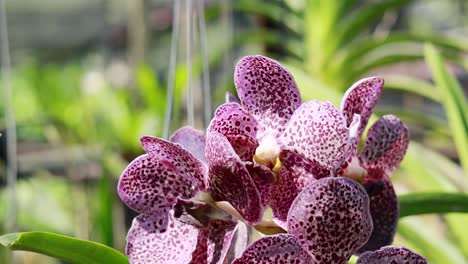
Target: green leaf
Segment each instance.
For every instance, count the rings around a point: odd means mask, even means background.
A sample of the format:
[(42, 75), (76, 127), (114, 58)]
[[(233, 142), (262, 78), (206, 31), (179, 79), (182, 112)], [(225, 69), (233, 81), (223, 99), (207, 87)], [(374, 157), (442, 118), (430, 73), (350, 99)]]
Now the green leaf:
[(303, 49), (301, 41), (299, 38), (292, 36), (289, 37), (287, 42), (284, 41), (284, 33), (273, 30), (263, 29), (248, 29), (250, 30), (245, 30), (238, 33), (235, 35), (231, 48), (235, 48), (247, 44), (256, 43), (266, 45), (264, 44), (275, 45), (283, 45), (287, 56), (295, 58), (302, 58)]
[(52, 233), (40, 232), (26, 232), (24, 233), (13, 233), (0, 236), (0, 244), (13, 250), (18, 250), (35, 252), (57, 258), (75, 264), (100, 264), (104, 263), (123, 264), (129, 263), (127, 257), (115, 249), (90, 241), (82, 240)]
[(381, 48), (388, 48), (387, 46), (398, 43), (416, 42), (417, 43), (428, 42), (441, 47), (464, 51), (468, 51), (468, 46), (466, 45), (466, 41), (460, 40), (433, 34), (424, 34), (413, 32), (398, 32), (383, 36), (371, 36), (367, 38), (363, 38), (351, 43), (343, 48), (340, 52), (341, 53), (338, 57), (337, 63), (346, 65), (346, 67), (353, 64), (353, 61), (359, 58), (373, 50)]
[(113, 219), (113, 207), (114, 195), (113, 190), (115, 189), (115, 185), (110, 177), (106, 175), (101, 177), (98, 184), (96, 197), (97, 209), (95, 213), (96, 217), (96, 230), (100, 235), (100, 241), (106, 245), (111, 247), (114, 246)]
[(456, 213), (452, 213), (454, 214), (449, 214), (444, 216), (444, 217), (448, 224), (448, 228), (450, 232), (449, 236), (458, 246), (462, 251), (464, 255), (468, 258), (468, 236), (466, 236), (466, 223), (468, 223), (468, 214)]
[(460, 84), (450, 75), (446, 68), (441, 55), (432, 45), (428, 44), (425, 47), (425, 56), (433, 75), (436, 85), (439, 89), (443, 105), (446, 111), (451, 129), (453, 133), (453, 137), (456, 145), (460, 160), (465, 170), (466, 177), (468, 177), (468, 106)]
[[(444, 175), (432, 169), (433, 163), (432, 165), (426, 155), (433, 153), (433, 151), (425, 146), (413, 141), (411, 141), (404, 159), (400, 165), (400, 167), (404, 170), (406, 175), (402, 180), (411, 186), (413, 190), (415, 189), (421, 191), (455, 191), (457, 190), (454, 184)], [(436, 164), (439, 161), (435, 161)]]
[(436, 102), (441, 102), (440, 94), (437, 88), (433, 85), (423, 80), (418, 79), (407, 76), (394, 74), (392, 75), (384, 75), (385, 83), (385, 89), (399, 90), (402, 91), (407, 92), (421, 96), (427, 98)]
[(164, 91), (159, 83), (154, 70), (150, 66), (146, 65), (142, 65), (137, 68), (136, 74), (136, 78), (138, 85), (138, 87), (141, 91), (142, 98), (145, 102), (145, 107), (153, 110), (156, 115), (163, 115), (165, 108), (165, 103), (166, 95)]
[(433, 229), (429, 228), (426, 219), (419, 217), (410, 217), (401, 219), (398, 224), (398, 234), (411, 244), (417, 247), (416, 251), (425, 257), (429, 263), (466, 263), (466, 260), (459, 250), (449, 241), (444, 237), (439, 234), (435, 233)]
[(357, 65), (348, 73), (347, 80), (351, 81), (359, 78), (368, 72), (372, 70), (383, 66), (400, 63), (421, 60), (424, 58), (423, 55), (415, 54), (391, 54), (378, 57), (369, 61), (362, 61), (362, 65)]
[(342, 22), (344, 26), (344, 29), (341, 35), (338, 36), (341, 43), (347, 43), (351, 39), (374, 23), (375, 23), (382, 19), (384, 14), (389, 11), (403, 6), (409, 4), (412, 0), (389, 0), (385, 1), (381, 1), (369, 4), (359, 9), (348, 19), (344, 19)]
[[(340, 47), (350, 42), (371, 25), (381, 19), (385, 13), (393, 9), (395, 9), (410, 3), (412, 0), (389, 0), (387, 1), (381, 1), (363, 6), (362, 8), (356, 9), (355, 13), (351, 14), (348, 18), (342, 20), (340, 24), (337, 27), (337, 32), (329, 40), (331, 43), (327, 54), (331, 55)], [(328, 59), (328, 56), (324, 57)]]
[(329, 87), (318, 80), (313, 78), (308, 74), (301, 69), (298, 68), (291, 65), (286, 64), (285, 67), (290, 71), (294, 78), (300, 90), (303, 100), (306, 101), (313, 99), (318, 100), (330, 101), (336, 105), (340, 105), (342, 94), (334, 89)]
[(468, 213), (468, 194), (463, 193), (443, 192), (429, 192), (427, 193), (413, 193), (402, 195), (398, 197), (400, 205), (400, 217), (423, 214), (444, 213), (459, 212)]
[(290, 31), (297, 34), (301, 34), (303, 24), (301, 18), (300, 14), (293, 10), (288, 6), (281, 3), (281, 1), (270, 1), (248, 0), (238, 0), (233, 2), (233, 8), (238, 11), (246, 12), (267, 17), (272, 20), (287, 26)]

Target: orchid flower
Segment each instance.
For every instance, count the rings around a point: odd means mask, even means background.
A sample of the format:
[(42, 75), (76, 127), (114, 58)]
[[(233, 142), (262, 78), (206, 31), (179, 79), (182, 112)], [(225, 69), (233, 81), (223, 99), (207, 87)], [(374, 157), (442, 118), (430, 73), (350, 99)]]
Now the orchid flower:
[[(364, 188), (356, 181), (343, 177), (327, 177), (315, 181), (306, 187), (296, 198), (290, 208), (287, 220), (288, 234), (281, 234), (263, 237), (250, 245), (239, 258), (235, 259), (233, 264), (245, 264), (249, 263), (270, 264), (288, 263), (315, 264), (324, 263), (345, 264), (353, 254), (357, 253), (368, 240), (373, 228), (372, 219), (369, 208), (369, 198)], [(428, 264), (424, 258), (405, 248), (385, 247), (377, 251), (363, 253), (356, 264), (377, 264), (381, 263), (404, 264)]]
[(232, 238), (237, 228), (237, 222), (228, 215), (221, 213), (203, 200), (198, 201), (196, 196), (202, 191), (206, 190), (206, 184), (207, 168), (204, 159), (205, 138), (202, 132), (188, 127), (180, 128), (169, 141), (147, 136), (141, 137), (141, 142), (146, 154), (140, 156), (130, 163), (121, 175), (118, 185), (118, 193), (125, 204), (140, 214), (134, 220), (127, 236), (127, 242), (126, 253), (131, 263), (157, 264), (162, 263), (223, 263), (231, 243)]
[(247, 248), (241, 257), (235, 260), (232, 264), (257, 263), (331, 263), (342, 264), (346, 263), (353, 253), (366, 243), (372, 231), (372, 221), (369, 210), (369, 199), (363, 187), (351, 179), (340, 177), (329, 177), (315, 181), (306, 187), (294, 201), (289, 212), (287, 221), (288, 233), (264, 237), (257, 241)]
[[(244, 168), (250, 172), (252, 180), (258, 192), (253, 191), (248, 195), (255, 201), (260, 193), (262, 207), (272, 207), (274, 220), (278, 225), (287, 230), (287, 216), (292, 203), (297, 196), (306, 186), (322, 178), (333, 176), (345, 176), (363, 183), (371, 197), (370, 206), (375, 228), (369, 243), (361, 250), (377, 249), (392, 242), (398, 215), (398, 204), (389, 176), (401, 161), (408, 145), (408, 133), (406, 127), (395, 117), (390, 115), (382, 117), (370, 128), (365, 145), (358, 157), (357, 148), (364, 130), (382, 91), (383, 79), (376, 77), (366, 78), (353, 85), (346, 93), (342, 100), (341, 109), (336, 108), (333, 104), (314, 100), (302, 103), (296, 83), (290, 73), (276, 61), (262, 56), (249, 56), (241, 59), (236, 68), (235, 75), (235, 83), (240, 101), (236, 102), (232, 95), (228, 95), (228, 102), (218, 108), (208, 130), (208, 141), (214, 132), (222, 134), (241, 160), (236, 166)], [(220, 194), (219, 198), (228, 201), (234, 198), (227, 194)], [(226, 173), (220, 176), (229, 179), (236, 178), (234, 174)], [(248, 180), (245, 184), (253, 189), (252, 182)], [(233, 166), (232, 163), (224, 163), (225, 167)]]
[[(384, 247), (392, 242), (398, 217), (398, 203), (389, 177), (401, 161), (408, 145), (408, 131), (398, 118), (390, 115), (382, 117), (369, 129), (364, 147), (358, 155), (358, 145), (369, 119), (382, 91), (383, 79), (375, 77), (356, 82), (346, 93), (339, 109), (329, 102), (312, 101), (303, 103), (294, 80), (287, 70), (274, 60), (260, 56), (249, 56), (242, 59), (236, 67), (235, 82), (239, 99), (228, 93), (225, 103), (218, 108), (205, 136), (202, 132), (189, 127), (180, 128), (169, 140), (145, 136), (140, 139), (146, 153), (129, 164), (120, 177), (118, 189), (121, 199), (140, 215), (135, 218), (128, 234), (126, 252), (131, 263), (228, 263), (234, 259), (233, 264), (252, 263), (346, 263), (352, 254), (361, 254), (358, 264), (370, 264), (388, 260), (392, 263), (425, 263), (424, 258), (404, 248)], [(248, 247), (247, 230), (243, 222), (266, 234), (274, 234), (257, 240)], [(272, 208), (274, 222), (263, 221), (263, 212), (268, 207)]]

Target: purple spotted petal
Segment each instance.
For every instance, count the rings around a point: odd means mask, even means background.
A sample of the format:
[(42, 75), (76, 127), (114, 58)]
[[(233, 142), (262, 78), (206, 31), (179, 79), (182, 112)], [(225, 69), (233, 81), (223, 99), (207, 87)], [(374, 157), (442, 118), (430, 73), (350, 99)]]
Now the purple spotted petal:
[(240, 101), (236, 96), (229, 92), (226, 92), (225, 97), (225, 102), (228, 103), (235, 103), (240, 104)]
[(372, 114), (373, 110), (377, 103), (383, 90), (384, 80), (378, 77), (370, 77), (361, 80), (352, 85), (347, 91), (344, 96), (341, 103), (341, 108), (344, 116), (345, 116), (348, 126), (352, 123), (353, 117), (356, 113), (361, 116), (361, 122), (358, 131), (358, 138), (360, 139), (364, 130), (366, 127), (369, 119)]
[(259, 191), (263, 206), (266, 207), (269, 205), (271, 198), (275, 185), (276, 177), (274, 173), (273, 173), (271, 169), (263, 165), (252, 162), (244, 162), (245, 165), (252, 178), (257, 189)]
[(369, 170), (377, 169), (382, 170), (389, 176), (397, 166), (398, 167), (403, 158), (408, 146), (409, 138), (407, 127), (400, 121), (400, 119), (392, 115), (387, 115), (380, 118), (369, 130), (365, 144), (360, 155), (360, 161), (363, 167)]
[(281, 234), (277, 235), (264, 237), (256, 241), (245, 250), (241, 257), (235, 260), (232, 264), (249, 264), (253, 263), (258, 264), (281, 264), (286, 263), (305, 264), (322, 263), (313, 261), (312, 257), (303, 249), (297, 239), (293, 235), (285, 234)]
[(170, 137), (169, 141), (173, 143), (179, 143), (182, 147), (188, 151), (201, 161), (205, 162), (205, 152), (206, 138), (203, 132), (190, 126), (186, 126), (179, 129)]
[(356, 182), (348, 178), (336, 177), (329, 177), (315, 181), (304, 189), (299, 195), (293, 203), (288, 215), (288, 230), (289, 234), (296, 236), (301, 246), (313, 256), (320, 263), (346, 263), (355, 251), (364, 245), (368, 239), (372, 231), (372, 221), (369, 209), (369, 199), (363, 187)]
[(383, 178), (381, 177), (372, 177), (372, 176), (364, 182), (364, 186), (370, 198), (370, 211), (372, 218), (374, 227), (371, 235), (367, 243), (357, 251), (359, 253), (376, 250), (384, 246), (390, 245), (393, 241), (399, 217), (399, 205), (395, 191), (390, 180), (388, 177), (382, 180), (374, 180), (371, 178)]
[[(343, 159), (349, 139), (349, 131), (342, 113), (334, 105), (329, 102), (311, 101), (301, 105), (294, 113), (281, 136), (280, 140), (283, 144), (285, 149), (292, 150), (316, 162), (321, 166), (330, 171), (335, 170)], [(317, 179), (324, 175), (315, 175)]]
[(200, 189), (200, 185), (197, 180), (191, 177), (191, 174), (182, 174), (176, 165), (166, 160), (145, 154), (137, 158), (129, 164), (120, 177), (118, 185), (118, 193), (124, 203), (134, 210), (141, 213), (158, 208), (170, 208), (175, 202), (177, 197), (188, 198), (193, 197)]
[(292, 203), (299, 193), (314, 180), (316, 180), (313, 175), (329, 175), (329, 171), (324, 169), (320, 166), (312, 161), (308, 160), (303, 156), (291, 151), (283, 150), (280, 155), (280, 159), (282, 163), (278, 176), (278, 180), (271, 196), (270, 206), (273, 211), (274, 221), (283, 228), (287, 230), (286, 222), (288, 213)]
[(234, 234), (232, 239), (230, 248), (229, 249), (225, 259), (225, 263), (232, 263), (232, 261), (236, 258), (240, 257), (249, 244), (249, 232), (246, 224), (242, 222), (238, 222), (235, 233)]
[(356, 264), (380, 264), (384, 263), (393, 264), (426, 264), (428, 263), (425, 258), (417, 254), (406, 248), (402, 247), (384, 247), (379, 250), (372, 252), (366, 252), (361, 255), (358, 260)]
[(205, 177), (207, 170), (206, 165), (204, 164), (188, 151), (183, 148), (179, 145), (159, 138), (148, 136), (144, 136), (140, 138), (140, 140), (143, 147), (148, 154), (156, 159), (160, 162), (170, 164), (173, 168), (177, 170), (179, 174), (187, 178), (191, 178), (193, 182), (192, 185), (202, 190), (205, 190)]
[(174, 219), (169, 215), (153, 214), (149, 215), (141, 215), (135, 218), (127, 236), (127, 242), (126, 253), (131, 264), (151, 264), (172, 263), (189, 264), (192, 258), (192, 253), (196, 248), (199, 230), (193, 226), (184, 224)]
[(236, 152), (242, 160), (252, 160), (255, 150), (258, 145), (256, 137), (258, 126), (256, 119), (251, 115), (237, 103), (225, 103), (216, 110), (215, 116), (211, 122), (207, 132), (215, 131), (224, 135), (229, 141)]
[(257, 118), (260, 125), (261, 132), (270, 131), (274, 134), (279, 133), (283, 130), (285, 125), (294, 112), (301, 104), (301, 98), (296, 84), (290, 73), (276, 61), (262, 56), (247, 56), (240, 60), (235, 69), (234, 80), (240, 100), (247, 111)]
[(345, 166), (350, 162), (352, 158), (357, 157), (357, 153), (359, 144), (361, 139), (361, 135), (358, 135), (358, 129), (360, 125), (360, 116), (357, 114), (355, 114), (351, 123), (349, 126), (349, 136), (347, 145), (345, 149), (345, 153), (343, 157), (343, 160), (340, 165), (341, 167)]
[(207, 228), (201, 229), (199, 234), (197, 243), (197, 247), (193, 253), (192, 264), (204, 263), (215, 264), (220, 264), (224, 263), (225, 258), (230, 247), (233, 235), (235, 231), (236, 223), (232, 222), (216, 221), (212, 221)]
[(263, 210), (259, 193), (244, 164), (234, 150), (227, 139), (222, 134), (215, 132), (209, 132), (207, 139), (206, 151), (209, 170), (209, 188), (208, 190), (215, 200), (222, 201), (228, 201), (242, 216), (248, 223), (255, 223), (261, 220)]

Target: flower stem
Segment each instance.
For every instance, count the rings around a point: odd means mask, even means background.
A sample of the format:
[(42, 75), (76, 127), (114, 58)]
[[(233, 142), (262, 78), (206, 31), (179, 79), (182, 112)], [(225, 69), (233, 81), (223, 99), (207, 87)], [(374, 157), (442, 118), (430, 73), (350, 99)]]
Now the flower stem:
[(459, 213), (468, 213), (468, 194), (462, 193), (427, 192), (423, 193), (413, 193), (402, 195), (398, 197), (400, 205), (400, 218), (407, 216), (425, 214), (458, 212)]

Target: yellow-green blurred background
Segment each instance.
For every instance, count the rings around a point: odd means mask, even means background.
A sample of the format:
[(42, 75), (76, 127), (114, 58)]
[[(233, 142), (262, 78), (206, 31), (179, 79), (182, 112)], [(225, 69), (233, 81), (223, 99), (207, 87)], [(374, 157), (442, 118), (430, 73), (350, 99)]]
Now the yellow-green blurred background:
[[(386, 88), (376, 111), (376, 116), (391, 113), (398, 115), (410, 128), (412, 143), (401, 168), (393, 175), (398, 194), (416, 191), (468, 191), (467, 150), (461, 142), (467, 137), (468, 127), (460, 129), (455, 125), (440, 83), (433, 83), (433, 70), (427, 66), (427, 43), (431, 43), (443, 56), (450, 76), (458, 80), (465, 99), (468, 88), (468, 0), (458, 0), (180, 0), (0, 0), (3, 15), (0, 26), (5, 29), (0, 38), (2, 64), (0, 110), (0, 233), (37, 230), (54, 232), (103, 243), (124, 251), (126, 232), (134, 214), (123, 205), (116, 194), (116, 182), (127, 163), (142, 152), (138, 138), (143, 135), (163, 136), (167, 102), (172, 104), (168, 133), (187, 123), (187, 88), (192, 88), (196, 128), (206, 128), (205, 112), (212, 112), (224, 99), (225, 91), (234, 91), (232, 75), (235, 63), (240, 57), (250, 54), (265, 54), (284, 63), (296, 78), (304, 100), (316, 99), (329, 100), (338, 105), (343, 92), (360, 77), (378, 74), (386, 78)], [(430, 263), (468, 263), (468, 216), (450, 214), (406, 217), (401, 220), (395, 244), (408, 246), (427, 257)], [(0, 248), (0, 263), (62, 263), (54, 259), (31, 253), (14, 252), (12, 259), (4, 248)], [(11, 155), (17, 163), (16, 181), (7, 180), (8, 138), (12, 123), (16, 128), (16, 155)], [(467, 123), (468, 113), (458, 112), (459, 117)], [(168, 95), (170, 85), (174, 88), (173, 101)], [(178, 55), (171, 65), (171, 51)], [(9, 112), (14, 114), (14, 123), (9, 122)], [(170, 41), (176, 28), (176, 41)]]

